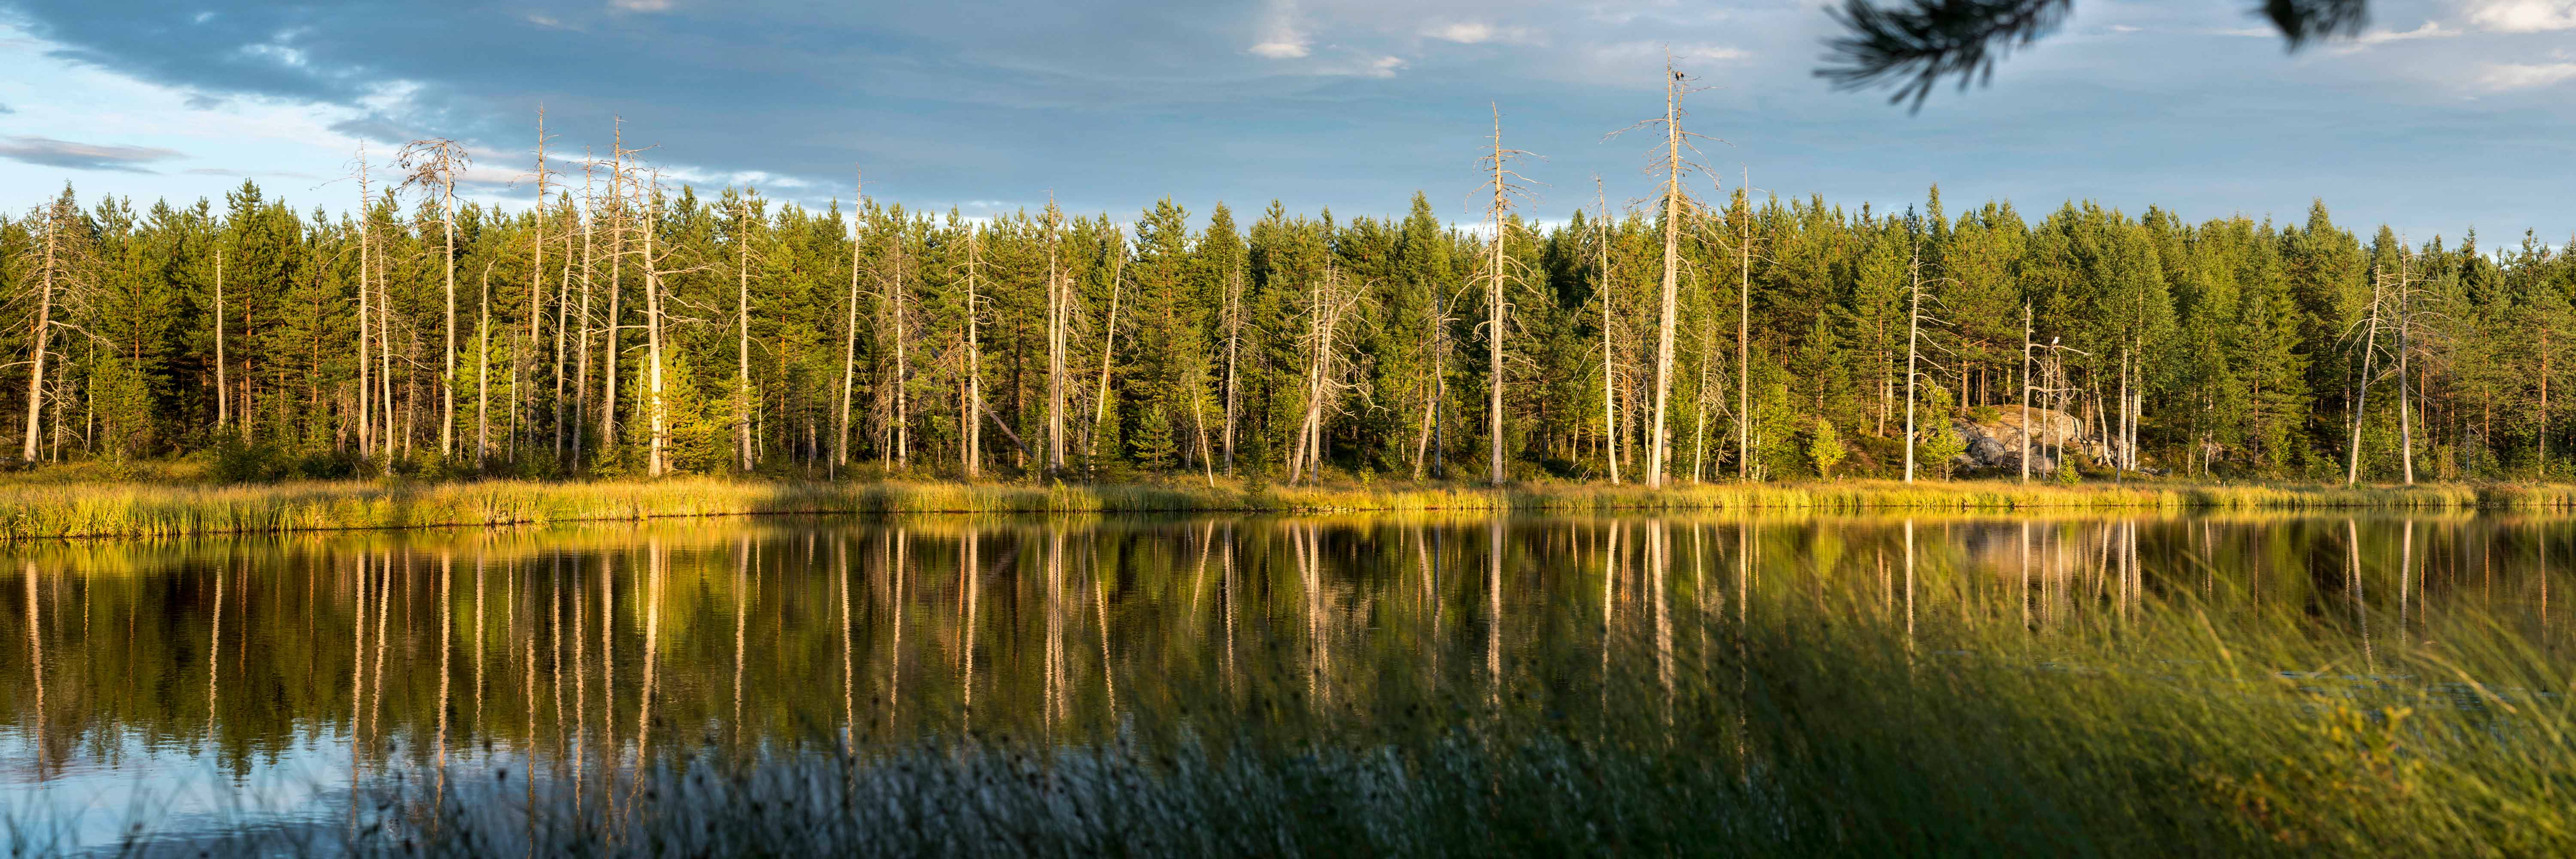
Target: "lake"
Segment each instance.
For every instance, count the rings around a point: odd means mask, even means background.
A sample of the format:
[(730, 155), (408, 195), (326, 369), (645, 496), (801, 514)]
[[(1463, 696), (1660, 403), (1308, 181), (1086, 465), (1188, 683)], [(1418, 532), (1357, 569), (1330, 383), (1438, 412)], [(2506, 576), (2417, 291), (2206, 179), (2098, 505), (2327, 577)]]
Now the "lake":
[[(420, 830), (416, 811), (382, 796), (490, 806), (516, 794), (613, 797), (617, 774), (722, 755), (747, 760), (967, 742), (990, 748), (1081, 749), (1185, 734), (1307, 739), (1453, 730), (1488, 709), (1523, 711), (1571, 725), (1669, 732), (1707, 689), (1745, 688), (1747, 630), (1773, 644), (1880, 635), (1932, 666), (1966, 652), (2035, 670), (2080, 672), (2155, 639), (2122, 635), (2133, 624), (2186, 616), (2217, 644), (2294, 635), (2336, 662), (2257, 667), (2309, 692), (2386, 688), (2407, 657), (2471, 630), (2529, 653), (2564, 655), (2571, 609), (2555, 560), (2576, 553), (2576, 520), (2544, 514), (2354, 515), (1465, 517), (1441, 515), (700, 520), (553, 529), (323, 533), (258, 538), (22, 544), (0, 552), (0, 814), (13, 844), (40, 852), (182, 851), (250, 831), (333, 845), (350, 833)], [(2233, 694), (2186, 677), (2184, 697)]]

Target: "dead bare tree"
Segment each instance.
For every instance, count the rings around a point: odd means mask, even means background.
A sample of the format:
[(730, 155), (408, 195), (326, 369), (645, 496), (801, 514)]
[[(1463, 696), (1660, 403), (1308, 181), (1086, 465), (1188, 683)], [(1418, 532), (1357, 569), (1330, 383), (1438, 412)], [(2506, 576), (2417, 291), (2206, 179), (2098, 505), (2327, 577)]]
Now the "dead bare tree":
[(575, 373), (573, 419), (576, 425), (570, 433), (571, 460), (576, 464), (583, 462), (585, 431), (579, 424), (587, 413), (588, 403), (592, 309), (594, 234), (600, 214), (597, 208), (594, 187), (595, 157), (586, 150), (583, 164), (585, 177), (581, 218), (582, 231), (581, 291), (579, 316), (581, 327)]
[(1243, 262), (1238, 258), (1230, 274), (1225, 295), (1225, 322), (1227, 329), (1224, 389), (1223, 446), (1226, 472), (1229, 477), (1234, 475), (1237, 428), (1238, 355), (1242, 324)]
[(749, 315), (748, 275), (751, 221), (749, 199), (737, 203), (737, 227), (734, 238), (737, 246), (737, 279), (738, 285), (736, 314), (738, 341), (738, 371), (735, 396), (735, 432), (737, 441), (739, 470), (747, 473), (754, 468), (751, 428), (748, 319)]
[(29, 219), (43, 234), (37, 248), (37, 263), (30, 279), (36, 282), (35, 306), (30, 331), (30, 373), (20, 461), (31, 465), (37, 460), (40, 442), (40, 424), (52, 330), (63, 322), (55, 318), (55, 310), (83, 273), (77, 262), (84, 258), (82, 242), (75, 223), (79, 217), (68, 184), (62, 194)]
[(1318, 480), (1322, 468), (1323, 424), (1342, 394), (1357, 387), (1345, 381), (1348, 366), (1336, 353), (1337, 335), (1354, 308), (1365, 300), (1366, 291), (1345, 283), (1337, 265), (1328, 254), (1322, 277), (1311, 282), (1308, 312), (1309, 331), (1302, 339), (1308, 350), (1307, 396), (1296, 437), (1291, 442), (1288, 483)]
[(536, 164), (533, 179), (536, 185), (529, 291), (529, 313), (526, 348), (513, 348), (511, 409), (510, 460), (516, 463), (519, 418), (526, 405), (516, 391), (526, 365), (540, 342), (540, 322), (544, 318), (543, 307), (545, 292), (543, 287), (548, 168), (545, 153), (547, 138), (544, 129), (544, 107), (540, 105), (537, 112)]
[(1099, 395), (1095, 402), (1095, 418), (1087, 445), (1086, 458), (1096, 467), (1099, 440), (1105, 420), (1121, 290), (1123, 283), (1123, 265), (1127, 254), (1123, 232), (1114, 234), (1111, 243), (1111, 300), (1104, 330), (1102, 364), (1099, 376)]
[(966, 352), (960, 417), (962, 473), (967, 480), (977, 479), (980, 471), (982, 423), (978, 418), (983, 409), (980, 373), (979, 284), (982, 269), (980, 225), (969, 227), (967, 238), (967, 259), (964, 264), (965, 278), (964, 315)]
[[(370, 348), (369, 290), (373, 279), (372, 256), (372, 219), (368, 214), (370, 182), (371, 178), (363, 141), (360, 142), (354, 174), (360, 190), (358, 216), (360, 276), (357, 291), (357, 360), (356, 432), (361, 457), (373, 457), (373, 426), (371, 403)], [(219, 410), (223, 398), (218, 395)]]
[(1047, 396), (1045, 469), (1049, 477), (1060, 479), (1065, 466), (1065, 425), (1064, 414), (1067, 404), (1068, 340), (1067, 323), (1071, 298), (1060, 258), (1062, 221), (1061, 211), (1050, 193), (1044, 223), (1048, 259), (1047, 282), (1048, 391)]
[(1479, 162), (1488, 177), (1481, 190), (1491, 195), (1486, 214), (1491, 233), (1487, 270), (1488, 316), (1485, 326), (1489, 344), (1489, 483), (1498, 486), (1505, 482), (1503, 404), (1506, 320), (1505, 282), (1514, 263), (1505, 252), (1512, 222), (1510, 216), (1517, 199), (1529, 199), (1528, 180), (1509, 168), (1510, 161), (1534, 155), (1523, 150), (1503, 148), (1500, 139), (1498, 103), (1492, 105), (1493, 129), (1487, 152)]
[(854, 169), (855, 186), (852, 219), (850, 275), (847, 294), (843, 365), (833, 463), (835, 468), (847, 462), (855, 378), (855, 350), (857, 335), (859, 288), (864, 238), (863, 229), (866, 205), (863, 171)]
[(1665, 140), (1650, 157), (1646, 172), (1661, 174), (1657, 194), (1664, 216), (1663, 271), (1657, 337), (1653, 421), (1649, 434), (1646, 485), (1658, 487), (1665, 483), (1669, 455), (1668, 406), (1672, 383), (1677, 320), (1678, 278), (1681, 261), (1677, 250), (1685, 219), (1699, 213), (1700, 205), (1688, 195), (1685, 177), (1700, 169), (1684, 152), (1697, 153), (1693, 139), (1717, 139), (1685, 130), (1682, 122), (1688, 112), (1681, 107), (1686, 96), (1703, 88), (1690, 85), (1696, 79), (1676, 69), (1668, 49), (1664, 73), (1666, 109), (1662, 117), (1642, 121), (1609, 136), (1644, 127), (1659, 127)]
[(442, 383), (443, 404), (441, 432), (441, 456), (452, 456), (455, 415), (456, 339), (456, 302), (454, 273), (456, 250), (454, 191), (457, 176), (472, 165), (470, 154), (459, 144), (442, 137), (411, 141), (399, 154), (398, 163), (407, 173), (403, 188), (435, 189), (438, 194), (444, 245), (443, 259), (445, 298), (445, 376)]
[(1608, 221), (1605, 195), (1600, 177), (1596, 174), (1595, 250), (1596, 254), (1595, 289), (1601, 304), (1601, 329), (1604, 431), (1604, 452), (1611, 483), (1615, 486), (1621, 483), (1616, 416), (1616, 363), (1612, 348), (1613, 338), (1613, 320)]

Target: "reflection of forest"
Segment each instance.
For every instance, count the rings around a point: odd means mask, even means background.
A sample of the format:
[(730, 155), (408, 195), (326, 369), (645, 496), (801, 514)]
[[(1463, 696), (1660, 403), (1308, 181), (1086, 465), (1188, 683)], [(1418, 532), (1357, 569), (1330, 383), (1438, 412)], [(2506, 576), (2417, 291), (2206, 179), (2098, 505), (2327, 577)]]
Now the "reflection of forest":
[(2025, 624), (2041, 635), (2071, 619), (2149, 610), (2184, 592), (2241, 616), (2301, 617), (2334, 634), (2404, 636), (2431, 606), (2478, 608), (2525, 627), (2557, 623), (2546, 564), (2569, 522), (2541, 517), (1707, 517), (1491, 519), (1393, 515), (1328, 518), (785, 520), (567, 529), (303, 535), (282, 538), (29, 546), (7, 559), (0, 725), (37, 764), (12, 780), (101, 764), (134, 747), (207, 756), (235, 774), (306, 744), (342, 749), (361, 768), (525, 751), (568, 773), (705, 748), (888, 742), (959, 733), (1057, 744), (1105, 735), (1145, 710), (1224, 732), (1369, 719), (1455, 698), (1575, 711), (1652, 705), (1605, 694), (1612, 671), (1664, 678), (1696, 670), (1724, 627), (1793, 601), (1867, 622)]

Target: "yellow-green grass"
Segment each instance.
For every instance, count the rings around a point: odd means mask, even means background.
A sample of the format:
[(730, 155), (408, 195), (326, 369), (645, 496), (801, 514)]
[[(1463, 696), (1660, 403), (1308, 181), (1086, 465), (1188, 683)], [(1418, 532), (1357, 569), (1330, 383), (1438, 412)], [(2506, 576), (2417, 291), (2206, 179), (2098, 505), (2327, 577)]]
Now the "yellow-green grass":
[(2576, 486), (2458, 484), (2353, 488), (2294, 484), (2224, 485), (2169, 483), (2064, 486), (1968, 481), (1915, 483), (1867, 481), (1803, 484), (1688, 484), (1663, 488), (1547, 483), (1496, 487), (1433, 483), (1248, 488), (1235, 482), (1101, 485), (911, 482), (837, 483), (686, 478), (657, 481), (546, 482), (503, 480), (461, 482), (345, 481), (228, 486), (131, 483), (29, 483), (0, 486), (0, 539), (182, 535), (451, 526), (481, 526), (772, 514), (1230, 512), (1743, 510), (1796, 511), (2294, 510), (2339, 508), (2408, 510), (2543, 509), (2576, 506)]

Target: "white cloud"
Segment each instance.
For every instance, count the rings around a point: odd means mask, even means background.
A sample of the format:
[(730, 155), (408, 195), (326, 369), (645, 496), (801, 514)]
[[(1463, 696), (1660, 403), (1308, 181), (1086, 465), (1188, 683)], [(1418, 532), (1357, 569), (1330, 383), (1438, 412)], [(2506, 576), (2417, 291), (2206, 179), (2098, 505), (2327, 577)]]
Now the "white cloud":
[(1500, 27), (1480, 21), (1463, 21), (1427, 27), (1420, 34), (1427, 38), (1461, 44), (1501, 43), (1510, 44), (1521, 44), (1534, 42), (1533, 33), (1525, 27)]
[(1407, 62), (1400, 58), (1392, 56), (1384, 56), (1368, 63), (1366, 74), (1376, 77), (1391, 77), (1398, 71), (1406, 67)]
[(609, 5), (613, 10), (628, 12), (659, 12), (668, 11), (672, 6), (672, 0), (609, 0)]
[(1256, 55), (1272, 59), (1291, 59), (1307, 57), (1311, 51), (1303, 41), (1274, 40), (1255, 44), (1248, 50)]
[(1274, 0), (1265, 11), (1260, 40), (1250, 47), (1250, 53), (1270, 59), (1293, 59), (1307, 57), (1312, 52), (1308, 41), (1296, 26), (1296, 10), (1292, 0)]
[(2576, 79), (2576, 61), (2539, 64), (2488, 64), (2482, 67), (2475, 83), (2484, 88), (2498, 91), (2545, 87)]
[(2469, 0), (2468, 20), (2482, 29), (2510, 33), (2532, 33), (2576, 29), (2576, 0)]

